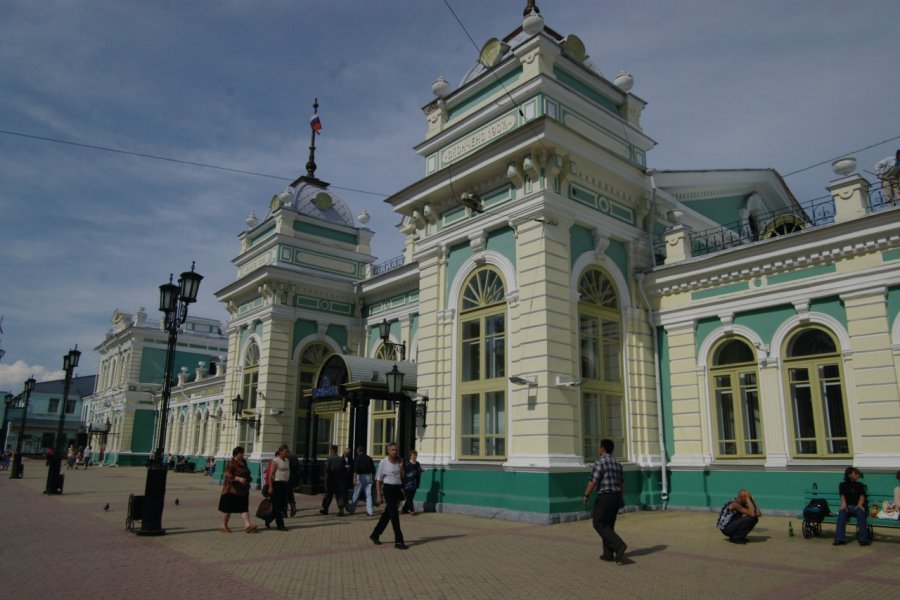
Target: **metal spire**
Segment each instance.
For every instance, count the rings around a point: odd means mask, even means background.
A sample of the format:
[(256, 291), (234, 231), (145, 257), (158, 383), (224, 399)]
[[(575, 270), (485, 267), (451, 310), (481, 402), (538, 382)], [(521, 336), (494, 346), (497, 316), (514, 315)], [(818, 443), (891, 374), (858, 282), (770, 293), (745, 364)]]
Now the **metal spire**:
[[(314, 159), (315, 151), (315, 144), (316, 130), (312, 128), (311, 135), (311, 141), (309, 149), (310, 150), (308, 162), (306, 163), (307, 175), (310, 179), (315, 179), (316, 164)], [(314, 106), (314, 115), (317, 115), (318, 103), (317, 98), (315, 98), (313, 108)]]
[(525, 8), (523, 12), (523, 16), (527, 16), (533, 11), (538, 14), (540, 14), (540, 11), (536, 4), (536, 0), (528, 0)]

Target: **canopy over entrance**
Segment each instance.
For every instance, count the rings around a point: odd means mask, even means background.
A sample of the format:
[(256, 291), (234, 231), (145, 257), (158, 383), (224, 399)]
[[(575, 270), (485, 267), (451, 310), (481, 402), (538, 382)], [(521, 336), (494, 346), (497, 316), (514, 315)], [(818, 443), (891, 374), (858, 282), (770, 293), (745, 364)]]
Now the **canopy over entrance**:
[(417, 367), (415, 363), (338, 354), (332, 354), (325, 359), (317, 375), (314, 388), (309, 392), (314, 404), (327, 401), (340, 400), (344, 402), (356, 398), (398, 401), (397, 397), (388, 393), (386, 374), (396, 366), (403, 373), (402, 394), (408, 397), (415, 395), (417, 390)]

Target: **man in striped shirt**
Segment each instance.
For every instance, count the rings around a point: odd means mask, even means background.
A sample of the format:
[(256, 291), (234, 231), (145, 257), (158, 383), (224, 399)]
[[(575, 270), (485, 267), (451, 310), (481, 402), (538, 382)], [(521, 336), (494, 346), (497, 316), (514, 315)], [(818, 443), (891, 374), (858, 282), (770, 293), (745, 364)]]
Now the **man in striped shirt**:
[(599, 457), (594, 464), (591, 477), (583, 496), (583, 501), (586, 505), (590, 495), (596, 488), (597, 494), (592, 513), (593, 527), (603, 540), (603, 552), (600, 559), (606, 561), (622, 564), (627, 546), (614, 530), (619, 509), (624, 506), (624, 482), (621, 464), (612, 455), (615, 443), (609, 439), (602, 439), (600, 443)]

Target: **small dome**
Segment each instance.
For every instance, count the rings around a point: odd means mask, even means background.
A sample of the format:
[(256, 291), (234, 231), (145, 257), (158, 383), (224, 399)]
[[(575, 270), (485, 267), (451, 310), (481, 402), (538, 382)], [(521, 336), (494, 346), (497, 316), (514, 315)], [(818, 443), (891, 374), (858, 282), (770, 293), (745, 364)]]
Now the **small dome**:
[(354, 220), (346, 202), (329, 189), (302, 181), (294, 188), (289, 188), (285, 191), (292, 191), (290, 198), (284, 205), (298, 212), (327, 222), (354, 227)]

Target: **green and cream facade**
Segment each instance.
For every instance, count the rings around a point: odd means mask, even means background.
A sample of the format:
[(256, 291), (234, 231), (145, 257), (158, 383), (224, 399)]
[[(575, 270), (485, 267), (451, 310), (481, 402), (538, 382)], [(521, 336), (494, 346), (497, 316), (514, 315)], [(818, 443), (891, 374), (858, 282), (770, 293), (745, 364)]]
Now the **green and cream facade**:
[[(407, 343), (407, 360), (415, 363), (416, 399), (427, 402), (427, 428), (416, 430), (416, 446), (426, 471), (416, 500), (427, 508), (549, 523), (586, 516), (580, 497), (601, 437), (612, 438), (625, 468), (628, 506), (714, 508), (746, 485), (768, 510), (795, 511), (806, 487), (836, 485), (845, 466), (855, 464), (865, 471), (870, 486), (886, 485), (900, 461), (900, 210), (872, 211), (864, 178), (848, 176), (828, 184), (834, 198), (831, 219), (815, 219), (773, 170), (657, 171), (649, 169), (654, 142), (640, 126), (645, 102), (630, 92), (633, 79), (625, 72), (610, 81), (588, 60), (576, 35), (561, 36), (530, 16), (512, 35), (492, 42), (456, 90), (439, 78), (433, 86), (436, 98), (424, 107), (428, 132), (416, 149), (424, 164), (423, 177), (387, 199), (401, 220), (403, 258), (376, 266), (365, 211), (354, 221), (344, 201), (310, 171), (272, 199), (263, 218), (247, 217), (233, 283), (216, 293), (229, 312), (227, 373), (175, 388), (194, 388), (186, 403), (216, 405), (216, 456), (223, 462), (235, 444), (245, 445), (255, 470), (282, 442), (319, 456), (330, 442), (346, 446), (352, 427), (365, 427), (369, 452), (379, 456), (397, 432), (397, 412), (390, 403), (374, 399), (352, 426), (346, 408), (323, 402), (310, 439), (309, 389), (321, 383), (319, 366), (332, 354), (398, 361), (397, 344)], [(233, 415), (230, 400), (240, 393), (245, 414)], [(389, 322), (389, 345), (381, 341), (378, 325)]]

